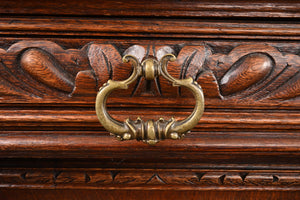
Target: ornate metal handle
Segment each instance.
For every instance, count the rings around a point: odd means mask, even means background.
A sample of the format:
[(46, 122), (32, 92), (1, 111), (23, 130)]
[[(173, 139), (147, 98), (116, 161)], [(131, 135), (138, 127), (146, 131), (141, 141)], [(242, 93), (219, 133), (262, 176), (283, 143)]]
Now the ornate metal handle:
[[(201, 87), (191, 77), (186, 79), (177, 79), (172, 77), (167, 70), (167, 65), (168, 61), (175, 61), (176, 57), (172, 54), (164, 55), (159, 62), (153, 58), (147, 58), (141, 63), (133, 55), (125, 55), (123, 58), (123, 62), (131, 62), (133, 65), (133, 71), (130, 77), (123, 81), (116, 81), (110, 80), (101, 87), (97, 95), (96, 102), (96, 112), (99, 120), (106, 130), (107, 130), (116, 136), (120, 140), (125, 140), (134, 139), (141, 140), (149, 144), (155, 144), (163, 139), (179, 139), (184, 137), (186, 133), (196, 125), (202, 116), (204, 109), (204, 96)], [(170, 120), (165, 120), (161, 117), (158, 121), (150, 120), (144, 122), (139, 116), (135, 122), (127, 118), (123, 123), (112, 118), (108, 113), (106, 107), (106, 102), (107, 98), (112, 91), (118, 89), (127, 89), (129, 84), (133, 83), (139, 76), (144, 76), (147, 80), (151, 80), (160, 75), (161, 75), (173, 84), (173, 86), (183, 86), (188, 88), (193, 94), (196, 100), (195, 108), (194, 109), (190, 116), (183, 120), (177, 121), (172, 117)]]

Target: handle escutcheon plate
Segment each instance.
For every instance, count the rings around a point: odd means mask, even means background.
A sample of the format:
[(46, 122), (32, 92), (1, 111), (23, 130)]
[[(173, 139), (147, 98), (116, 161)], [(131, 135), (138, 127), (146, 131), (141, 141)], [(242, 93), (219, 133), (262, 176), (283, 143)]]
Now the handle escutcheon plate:
[[(103, 127), (111, 133), (115, 135), (118, 140), (128, 140), (132, 139), (141, 140), (152, 145), (164, 139), (179, 139), (184, 137), (199, 121), (204, 111), (204, 96), (201, 87), (191, 77), (186, 79), (176, 79), (169, 74), (167, 70), (167, 65), (169, 61), (175, 61), (176, 57), (172, 54), (167, 54), (158, 61), (154, 58), (147, 58), (141, 63), (133, 55), (125, 55), (123, 58), (123, 62), (131, 62), (133, 66), (133, 71), (130, 77), (123, 81), (116, 81), (110, 80), (101, 87), (97, 95), (95, 108), (98, 118)], [(183, 120), (178, 121), (173, 118), (166, 120), (162, 118), (156, 121), (152, 120), (149, 120), (145, 122), (139, 117), (134, 121), (127, 118), (123, 123), (112, 118), (107, 111), (106, 106), (106, 100), (112, 91), (118, 89), (127, 89), (129, 85), (135, 81), (139, 76), (143, 76), (148, 80), (152, 80), (158, 76), (162, 76), (172, 83), (172, 85), (178, 87), (183, 86), (189, 89), (193, 94), (196, 101), (194, 109), (190, 116)]]

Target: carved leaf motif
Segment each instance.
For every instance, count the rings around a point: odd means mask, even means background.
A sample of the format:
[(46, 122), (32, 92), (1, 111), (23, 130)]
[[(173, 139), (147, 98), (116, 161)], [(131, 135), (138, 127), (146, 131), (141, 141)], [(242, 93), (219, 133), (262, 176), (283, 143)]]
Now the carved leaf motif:
[(146, 53), (145, 48), (139, 45), (132, 45), (134, 46), (130, 46), (128, 49), (127, 48), (123, 54), (124, 55), (134, 55), (139, 61), (141, 63), (143, 58), (145, 57)]
[[(4, 96), (22, 96), (27, 95), (27, 92), (19, 88), (14, 87), (14, 84), (9, 81), (9, 73), (7, 73), (7, 69), (3, 62), (1, 61), (0, 62), (0, 99)], [(0, 49), (0, 55), (2, 54), (4, 50), (2, 49)], [(1, 60), (1, 57), (0, 59)]]
[(178, 78), (186, 78), (191, 77), (195, 80), (197, 75), (202, 71), (203, 71), (203, 66), (206, 56), (206, 50), (204, 46), (186, 46), (184, 47), (183, 47), (178, 56), (178, 62), (181, 63), (182, 63), (181, 66), (180, 77)]
[(206, 98), (209, 97), (222, 98), (219, 92), (219, 86), (215, 76), (214, 75), (211, 70), (206, 70), (200, 75), (197, 81), (202, 87), (204, 95)]
[[(198, 76), (203, 70), (203, 65), (206, 57), (206, 53), (207, 53), (205, 48), (202, 44), (201, 46), (186, 46), (181, 49), (179, 53), (175, 62), (169, 62), (168, 65), (169, 72), (173, 77), (177, 77), (180, 79), (184, 79), (190, 77), (192, 77), (195, 81)], [(162, 91), (169, 91), (172, 93), (176, 93), (176, 90), (180, 96), (189, 96), (193, 95), (188, 91), (184, 89), (172, 87), (166, 80), (162, 79), (161, 78)]]
[[(149, 45), (145, 46), (136, 45), (129, 47), (124, 53), (124, 55), (129, 54), (129, 55), (133, 55), (138, 59), (140, 63), (142, 62), (144, 58), (149, 57), (155, 57), (159, 61), (165, 55), (169, 53), (174, 53), (174, 51), (171, 47), (167, 46), (163, 46)], [(162, 92), (161, 85), (163, 82), (162, 78), (158, 77), (157, 77), (152, 81), (147, 80), (143, 77), (139, 77), (131, 94), (131, 96), (145, 96), (149, 97), (154, 96), (160, 96), (162, 95), (167, 96), (169, 91), (165, 90), (166, 91)]]
[(282, 71), (281, 70), (280, 76), (278, 76), (273, 85), (274, 87), (268, 90), (270, 91), (267, 97), (267, 99), (274, 100), (272, 99), (276, 99), (285, 100), (295, 98), (295, 97), (300, 96), (300, 71), (299, 69), (300, 65), (300, 61), (299, 56), (289, 54), (285, 56), (287, 58), (288, 62), (288, 63)]
[(130, 75), (132, 70), (130, 64), (122, 62), (122, 57), (114, 46), (109, 44), (91, 44), (88, 50), (88, 56), (90, 64), (95, 73), (95, 76), (97, 80), (97, 87), (99, 88), (110, 79), (115, 80), (123, 80), (127, 79)]
[(252, 53), (254, 54), (249, 54), (243, 57), (236, 62), (225, 74), (220, 81), (220, 90), (223, 95), (230, 95), (242, 91), (259, 82), (269, 75), (273, 67), (272, 61), (267, 55), (260, 53)]
[(1, 97), (6, 96), (23, 96), (25, 95), (21, 92), (16, 91), (11, 83), (8, 82), (3, 79), (1, 80), (2, 77), (0, 77), (0, 100), (1, 98)]
[[(16, 42), (6, 50), (0, 48), (0, 94), (1, 102), (24, 102), (24, 98), (31, 102), (39, 102), (45, 100), (59, 100), (63, 101), (73, 96), (93, 96), (99, 87), (109, 79), (118, 80), (126, 80), (130, 75), (132, 70), (131, 63), (122, 63), (122, 54), (136, 51), (136, 55), (140, 61), (145, 55), (157, 57), (158, 61), (165, 53), (174, 53), (178, 49), (177, 61), (168, 63), (168, 70), (171, 75), (177, 78), (185, 78), (191, 75), (201, 85), (207, 99), (207, 103), (215, 106), (221, 104), (227, 105), (239, 101), (240, 105), (265, 105), (265, 103), (273, 103), (267, 105), (282, 105), (281, 101), (290, 100), (288, 105), (298, 106), (300, 97), (299, 74), (300, 59), (296, 52), (298, 47), (296, 43), (287, 44), (279, 43), (265, 44), (236, 42), (232, 45), (226, 42), (214, 43), (207, 43), (207, 47), (203, 45), (193, 46), (178, 45), (175, 49), (174, 46), (136, 45), (129, 47), (126, 51), (121, 53), (115, 45), (105, 44), (88, 44), (80, 49), (64, 49), (59, 45), (51, 41), (31, 40)], [(167, 81), (161, 77), (153, 81), (140, 80), (132, 84), (128, 90), (121, 90), (112, 95), (125, 97), (131, 95), (140, 97), (145, 96), (163, 96), (163, 98), (173, 97), (179, 94), (184, 97), (191, 96), (191, 92), (174, 87)], [(75, 97), (70, 101), (82, 99)], [(253, 68), (257, 67), (258, 72), (254, 72)], [(225, 44), (228, 53), (224, 53)], [(227, 98), (222, 98), (221, 92)], [(84, 102), (88, 98), (82, 98)], [(221, 98), (221, 101), (213, 98)]]
[[(51, 95), (57, 96), (66, 95), (61, 92), (70, 93), (74, 88), (76, 79), (75, 78), (80, 71), (90, 70), (86, 53), (86, 45), (81, 49), (71, 49), (65, 50), (60, 46), (55, 43), (48, 41), (21, 41), (11, 46), (7, 51), (7, 56), (11, 54), (14, 56), (21, 54), (21, 63), (23, 59), (25, 65), (20, 64), (22, 68), (12, 68), (13, 74), (18, 81), (14, 83), (24, 89), (40, 97)], [(44, 66), (46, 75), (48, 76), (40, 77), (44, 73), (36, 74), (39, 72), (35, 70), (34, 71), (30, 65), (40, 65), (40, 72)], [(54, 76), (53, 83), (49, 84), (50, 79), (47, 78), (52, 76)], [(85, 84), (77, 85), (77, 87), (81, 92), (86, 91), (79, 88)], [(31, 54), (35, 54), (32, 52), (36, 50), (35, 55), (28, 55)], [(30, 59), (32, 59), (32, 63), (30, 63)], [(85, 83), (85, 80), (80, 81)], [(8, 58), (7, 62), (10, 62)], [(59, 81), (55, 80), (59, 78)], [(60, 81), (63, 81), (62, 85)], [(18, 83), (22, 81), (22, 84)], [(52, 85), (56, 83), (56, 86)], [(22, 51), (28, 49), (24, 52)]]
[(167, 54), (175, 54), (174, 48), (173, 50), (170, 46), (162, 46), (164, 47), (159, 47), (156, 51), (156, 55), (155, 55), (158, 61), (160, 61), (162, 57), (166, 55)]
[(284, 100), (293, 98), (299, 96), (300, 96), (300, 71), (297, 72), (297, 73), (286, 82), (277, 89), (274, 91), (272, 93), (268, 98), (271, 99), (280, 99)]
[(88, 61), (86, 53), (86, 46), (79, 50), (77, 49), (69, 49), (65, 50), (60, 46), (57, 44), (53, 42), (47, 41), (42, 41), (36, 40), (38, 41), (22, 41), (12, 45), (7, 51), (7, 53), (17, 54), (21, 53), (24, 49), (31, 48), (35, 48), (40, 49), (46, 52), (54, 58), (55, 58), (55, 60), (59, 62), (61, 68), (69, 74), (74, 77), (75, 77), (78, 72), (80, 71), (89, 70), (90, 68), (88, 64)]
[(74, 89), (72, 93), (72, 97), (74, 95), (81, 95), (85, 96), (89, 95), (96, 96), (97, 92), (96, 87), (96, 79), (92, 70), (84, 70), (86, 71), (81, 71), (77, 73), (77, 75), (75, 79), (75, 85)]
[[(97, 78), (97, 83), (98, 87), (99, 87), (112, 78), (112, 66), (108, 59), (106, 54), (103, 52), (103, 48), (114, 48), (110, 45), (102, 45), (92, 44), (89, 48), (88, 52), (88, 56), (90, 64), (94, 71)], [(117, 56), (117, 60), (121, 58)]]
[(57, 61), (50, 54), (43, 50), (35, 48), (33, 48), (24, 52), (21, 58), (20, 63), (23, 70), (29, 74), (35, 79), (50, 87), (63, 91), (68, 92), (72, 92), (74, 85), (74, 81), (72, 77), (66, 72), (63, 69)]

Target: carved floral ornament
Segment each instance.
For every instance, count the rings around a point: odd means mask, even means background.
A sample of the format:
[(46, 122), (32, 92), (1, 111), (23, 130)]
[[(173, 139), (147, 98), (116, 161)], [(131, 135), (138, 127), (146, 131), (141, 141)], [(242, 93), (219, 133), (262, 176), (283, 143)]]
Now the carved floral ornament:
[[(153, 56), (159, 60), (165, 54), (172, 53), (177, 57), (177, 61), (167, 64), (171, 76), (180, 79), (191, 77), (201, 85), (206, 99), (219, 99), (224, 102), (240, 100), (242, 102), (254, 103), (267, 101), (278, 102), (287, 100), (299, 102), (300, 90), (300, 60), (298, 55), (282, 53), (275, 47), (262, 44), (246, 44), (235, 47), (228, 54), (214, 53), (208, 45), (190, 46), (144, 46), (134, 45), (121, 52), (114, 46), (110, 44), (88, 44), (80, 49), (70, 49), (66, 50), (51, 41), (22, 41), (14, 44), (6, 50), (0, 48), (0, 56), (1, 60), (0, 67), (0, 100), (4, 101), (8, 98), (10, 102), (19, 99), (33, 101), (52, 99), (58, 100), (71, 99), (82, 96), (94, 96), (99, 88), (109, 80), (124, 80), (128, 78), (132, 69), (131, 64), (122, 62), (123, 55), (133, 53), (140, 62), (144, 57)], [(163, 97), (190, 96), (191, 94), (180, 88), (174, 88), (164, 80), (156, 77), (149, 87), (147, 80), (141, 78), (136, 81), (134, 87), (123, 91), (118, 95), (129, 96), (143, 96), (147, 88), (151, 88), (151, 95), (158, 95)]]

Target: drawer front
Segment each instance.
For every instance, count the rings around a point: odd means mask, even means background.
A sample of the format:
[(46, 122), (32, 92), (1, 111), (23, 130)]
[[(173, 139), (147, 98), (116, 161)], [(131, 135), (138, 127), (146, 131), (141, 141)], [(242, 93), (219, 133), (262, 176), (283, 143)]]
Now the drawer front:
[[(251, 6), (238, 1), (234, 7), (218, 1), (211, 3), (201, 3), (184, 1), (165, 3), (129, 2), (125, 3), (112, 1), (91, 6), (76, 1), (64, 4), (59, 7), (57, 3), (41, 5), (28, 2), (12, 4), (4, 0), (5, 8), (1, 6), (0, 35), (0, 150), (0, 187), (8, 188), (12, 185), (17, 188), (30, 187), (49, 189), (53, 187), (87, 189), (147, 189), (154, 190), (178, 188), (182, 190), (273, 190), (299, 190), (300, 122), (300, 49), (299, 3), (289, 4), (275, 1), (265, 5), (257, 1)], [(134, 55), (140, 63), (148, 57), (158, 62), (165, 54), (174, 54), (177, 60), (167, 63), (168, 74), (177, 79), (191, 78), (204, 90), (205, 110), (198, 124), (181, 140), (164, 140), (153, 146), (137, 141), (118, 141), (100, 124), (95, 111), (96, 92), (109, 80), (116, 81), (126, 80), (133, 73), (133, 62), (122, 62), (124, 55)], [(122, 123), (127, 119), (156, 120), (160, 118), (182, 120), (191, 114), (196, 103), (194, 96), (187, 88), (177, 87), (161, 76), (148, 80), (141, 75), (125, 90), (117, 90), (111, 93), (107, 100), (107, 109), (112, 117)], [(82, 7), (75, 9), (75, 3)]]
[[(297, 53), (300, 47), (298, 43), (275, 42), (266, 42), (261, 45), (257, 42), (197, 41), (193, 42), (164, 40), (156, 42), (144, 40), (131, 42), (122, 40), (118, 41), (106, 40), (90, 42), (86, 41), (80, 48), (73, 40), (69, 41), (73, 48), (64, 49), (57, 41), (29, 39), (14, 43), (6, 50), (2, 49), (1, 82), (1, 124), (4, 131), (54, 131), (98, 131), (103, 132), (103, 128), (99, 122), (95, 113), (95, 98), (100, 87), (109, 80), (119, 81), (127, 79), (132, 72), (132, 63), (122, 63), (122, 57), (126, 54), (135, 54), (140, 61), (150, 56), (159, 60), (163, 54), (170, 53), (176, 55), (177, 59), (173, 62), (168, 62), (168, 72), (174, 77), (180, 79), (191, 77), (202, 87), (205, 99), (205, 111), (203, 117), (196, 126), (194, 131), (195, 137), (201, 137), (205, 134), (225, 133), (236, 134), (252, 132), (257, 147), (256, 134), (270, 135), (279, 134), (283, 139), (287, 135), (280, 132), (297, 133), (300, 127), (299, 100), (300, 89), (299, 84), (299, 57)], [(180, 121), (190, 114), (195, 103), (195, 99), (190, 91), (183, 87), (173, 87), (171, 83), (160, 76), (151, 81), (140, 77), (131, 84), (127, 90), (117, 90), (108, 97), (108, 108), (112, 116), (118, 120), (123, 121), (128, 117), (134, 119), (140, 117), (146, 120), (151, 119), (158, 120), (159, 116), (169, 120), (172, 116)], [(272, 148), (278, 148), (277, 144), (272, 144)], [(290, 149), (294, 145), (286, 144)], [(293, 139), (295, 145), (299, 141)], [(283, 143), (278, 140), (278, 145)]]

